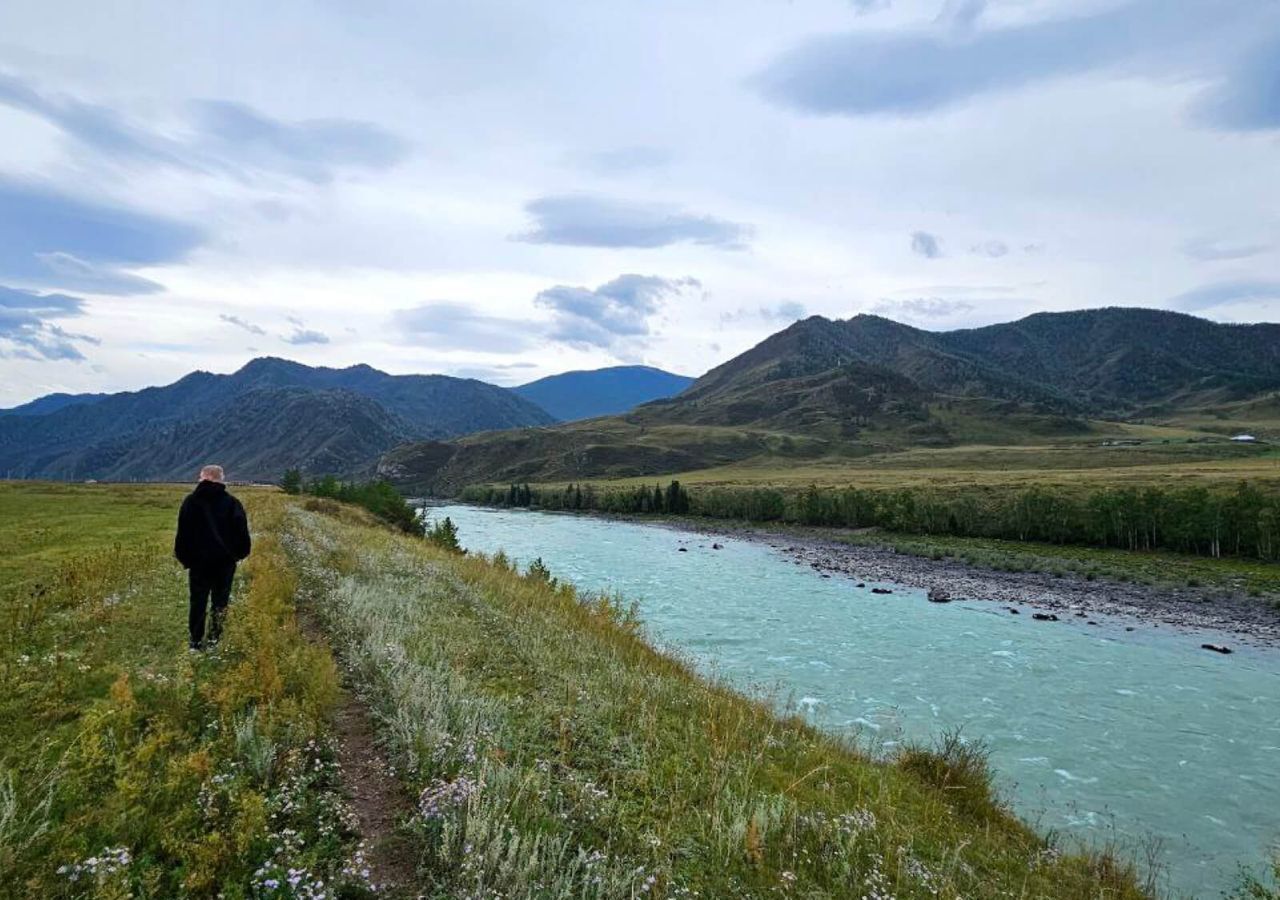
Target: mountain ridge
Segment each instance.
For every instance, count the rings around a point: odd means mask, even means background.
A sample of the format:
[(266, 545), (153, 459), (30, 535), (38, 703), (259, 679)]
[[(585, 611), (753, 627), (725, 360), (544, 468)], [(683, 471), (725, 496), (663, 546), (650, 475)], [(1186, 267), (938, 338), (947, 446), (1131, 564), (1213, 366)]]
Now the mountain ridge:
[(1063, 313), (1038, 313), (1013, 322), (948, 332), (930, 332), (869, 314), (838, 321), (815, 316), (798, 321), (703, 375), (680, 395), (638, 407), (623, 415), (535, 430), (518, 438), (499, 433), (466, 437), (430, 448), (401, 447), (385, 456), (380, 469), (408, 486), (448, 491), (475, 481), (500, 480), (516, 475), (525, 480), (647, 475), (735, 462), (765, 452), (783, 456), (883, 452), (910, 447), (1084, 436), (1100, 430), (1097, 423), (1243, 401), (1280, 388), (1280, 324), (1225, 325), (1169, 311), (1107, 307)]

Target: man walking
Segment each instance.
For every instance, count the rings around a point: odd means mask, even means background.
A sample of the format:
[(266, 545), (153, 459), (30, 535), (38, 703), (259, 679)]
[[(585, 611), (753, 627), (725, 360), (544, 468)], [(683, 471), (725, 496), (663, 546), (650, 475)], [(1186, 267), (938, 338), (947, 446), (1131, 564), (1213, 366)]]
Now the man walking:
[(217, 465), (207, 465), (202, 468), (198, 485), (184, 500), (180, 509), (174, 550), (176, 558), (189, 572), (190, 602), (189, 614), (190, 648), (198, 651), (205, 646), (207, 609), (211, 596), (213, 612), (208, 635), (210, 644), (218, 642), (237, 563), (249, 555), (251, 546), (246, 514), (241, 503), (225, 489), (223, 468)]

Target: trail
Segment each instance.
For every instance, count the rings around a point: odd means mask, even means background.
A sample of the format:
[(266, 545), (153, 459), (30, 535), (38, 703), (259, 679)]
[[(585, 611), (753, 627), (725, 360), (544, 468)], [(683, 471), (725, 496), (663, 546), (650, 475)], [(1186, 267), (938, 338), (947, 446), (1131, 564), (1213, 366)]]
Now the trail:
[[(345, 680), (331, 723), (336, 744), (343, 791), (356, 817), (371, 880), (385, 897), (411, 896), (416, 874), (415, 854), (406, 837), (399, 832), (399, 826), (412, 815), (413, 805), (409, 796), (394, 774), (377, 740), (373, 716)], [(313, 642), (329, 645), (323, 630), (304, 602), (298, 606), (298, 621), (305, 636)]]

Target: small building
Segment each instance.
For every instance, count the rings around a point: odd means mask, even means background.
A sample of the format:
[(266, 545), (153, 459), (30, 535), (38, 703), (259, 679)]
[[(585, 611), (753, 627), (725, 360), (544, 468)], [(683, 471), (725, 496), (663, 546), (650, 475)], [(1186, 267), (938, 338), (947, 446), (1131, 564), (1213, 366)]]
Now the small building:
[(1231, 438), (1231, 441), (1243, 443), (1252, 443), (1257, 441), (1255, 436), (1247, 434), (1240, 434)]

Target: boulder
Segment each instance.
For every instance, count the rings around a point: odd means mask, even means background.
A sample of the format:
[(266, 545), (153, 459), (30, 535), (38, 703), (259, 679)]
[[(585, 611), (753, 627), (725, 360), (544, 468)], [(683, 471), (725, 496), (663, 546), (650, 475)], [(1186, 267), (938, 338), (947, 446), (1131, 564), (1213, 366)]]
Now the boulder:
[(1055, 622), (1060, 620), (1055, 614), (1049, 613), (1038, 613), (1033, 613), (1033, 619), (1039, 621), (1050, 621)]
[(949, 603), (952, 599), (949, 593), (945, 590), (939, 587), (931, 587), (928, 592), (927, 597), (928, 601), (932, 603)]
[(1230, 654), (1234, 651), (1229, 647), (1224, 645), (1218, 645), (1210, 643), (1203, 643), (1200, 648), (1221, 654)]
[(894, 592), (890, 589), (880, 588), (872, 588), (870, 593), (877, 594), (891, 594)]

